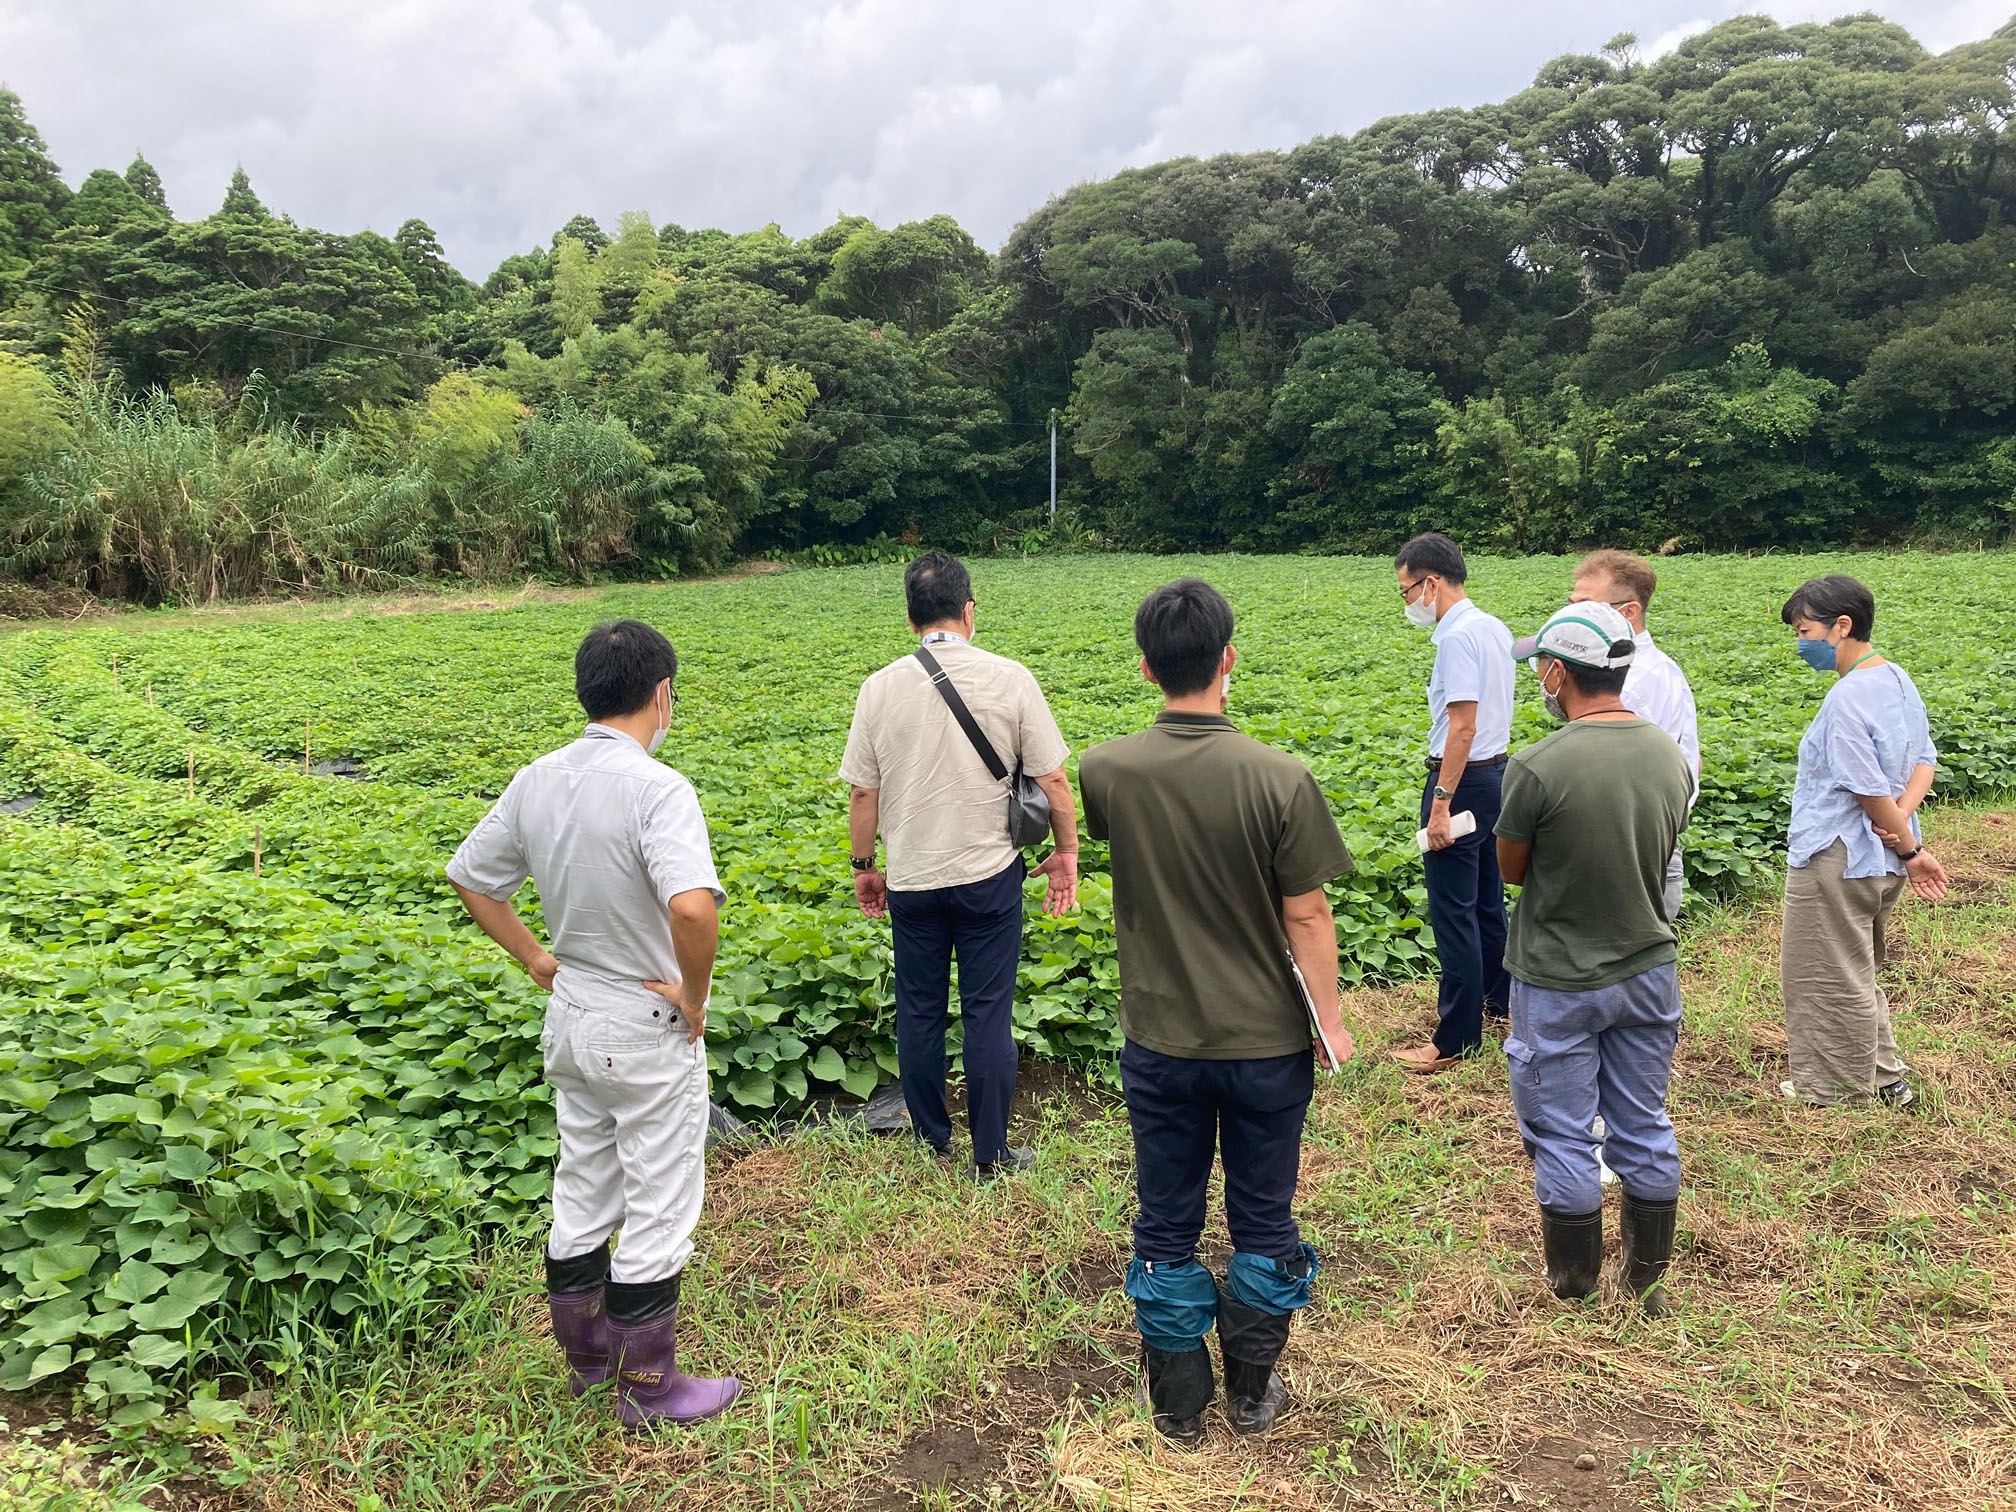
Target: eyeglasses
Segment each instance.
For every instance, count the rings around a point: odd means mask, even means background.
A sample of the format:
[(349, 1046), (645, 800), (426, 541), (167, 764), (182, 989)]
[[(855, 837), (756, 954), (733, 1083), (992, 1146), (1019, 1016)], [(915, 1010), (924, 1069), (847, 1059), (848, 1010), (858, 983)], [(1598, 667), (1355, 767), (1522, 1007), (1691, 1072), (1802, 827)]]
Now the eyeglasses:
[(1413, 583), (1400, 585), (1399, 592), (1404, 602), (1411, 602), (1412, 596), (1420, 589), (1435, 578), (1431, 573), (1416, 579)]
[(1621, 611), (1625, 607), (1640, 602), (1636, 599), (1616, 600), (1597, 600), (1593, 596), (1577, 597), (1571, 596), (1569, 603), (1603, 602)]

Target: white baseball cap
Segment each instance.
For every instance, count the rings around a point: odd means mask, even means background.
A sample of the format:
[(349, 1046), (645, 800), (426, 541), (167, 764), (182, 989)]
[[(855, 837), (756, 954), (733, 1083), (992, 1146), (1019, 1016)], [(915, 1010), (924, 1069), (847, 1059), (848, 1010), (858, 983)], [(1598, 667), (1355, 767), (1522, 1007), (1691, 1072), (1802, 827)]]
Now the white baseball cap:
[(1573, 603), (1555, 612), (1536, 634), (1514, 641), (1511, 654), (1516, 661), (1527, 661), (1539, 654), (1594, 669), (1628, 668), (1636, 650), (1631, 627), (1618, 610), (1598, 600)]

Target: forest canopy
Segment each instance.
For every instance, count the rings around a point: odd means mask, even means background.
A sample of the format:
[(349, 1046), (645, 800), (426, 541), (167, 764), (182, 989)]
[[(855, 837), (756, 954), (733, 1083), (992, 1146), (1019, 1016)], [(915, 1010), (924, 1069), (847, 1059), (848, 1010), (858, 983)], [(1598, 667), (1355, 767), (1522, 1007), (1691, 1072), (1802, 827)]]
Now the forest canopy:
[[(0, 568), (15, 578), (154, 602), (436, 574), (590, 576), (711, 569), (739, 554), (920, 539), (963, 549), (1066, 544), (1162, 549), (1378, 549), (1432, 525), (1484, 550), (1561, 550), (1593, 542), (1688, 549), (2005, 541), (2016, 513), (2016, 25), (1935, 57), (1898, 26), (1861, 14), (1822, 26), (1739, 16), (1648, 62), (1630, 36), (1545, 63), (1529, 88), (1498, 104), (1401, 116), (1285, 150), (1170, 161), (1072, 188), (1034, 211), (991, 256), (945, 215), (887, 228), (848, 217), (809, 237), (687, 229), (630, 211), (609, 228), (584, 213), (472, 284), (419, 219), (386, 236), (307, 229), (264, 205), (241, 169), (204, 219), (177, 220), (144, 156), (68, 187), (15, 95), (0, 96)], [(1047, 521), (1048, 420), (1057, 413), (1063, 454), (1060, 516)]]

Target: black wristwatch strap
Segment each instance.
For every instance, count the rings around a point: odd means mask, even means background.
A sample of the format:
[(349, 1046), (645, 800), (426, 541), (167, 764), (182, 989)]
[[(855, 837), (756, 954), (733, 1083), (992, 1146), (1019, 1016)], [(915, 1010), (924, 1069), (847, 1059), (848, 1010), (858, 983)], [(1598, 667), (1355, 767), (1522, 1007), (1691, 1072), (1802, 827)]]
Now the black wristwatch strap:
[(1897, 859), (1902, 863), (1906, 863), (1915, 858), (1923, 852), (1924, 846), (1921, 844), (1908, 851), (1901, 851), (1896, 853)]
[(875, 859), (872, 855), (866, 858), (856, 857), (850, 857), (852, 869), (856, 872), (863, 872), (875, 869)]

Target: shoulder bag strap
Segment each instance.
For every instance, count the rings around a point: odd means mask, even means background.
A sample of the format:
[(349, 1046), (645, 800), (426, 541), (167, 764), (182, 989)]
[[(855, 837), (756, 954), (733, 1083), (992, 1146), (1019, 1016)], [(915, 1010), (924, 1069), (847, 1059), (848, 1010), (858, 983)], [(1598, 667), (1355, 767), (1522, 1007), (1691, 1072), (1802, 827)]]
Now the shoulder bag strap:
[(927, 648), (920, 646), (915, 654), (963, 731), (995, 781), (1008, 777), (1008, 772), (995, 750), (977, 724), (963, 700), (936, 659)]

